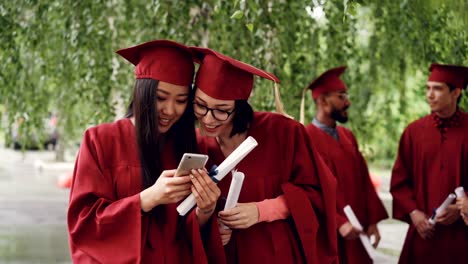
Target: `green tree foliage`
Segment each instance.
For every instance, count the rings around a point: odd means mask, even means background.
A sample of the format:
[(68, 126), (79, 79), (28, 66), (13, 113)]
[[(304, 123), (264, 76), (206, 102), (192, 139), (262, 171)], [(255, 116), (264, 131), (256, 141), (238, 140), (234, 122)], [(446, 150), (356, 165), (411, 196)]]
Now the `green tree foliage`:
[[(27, 120), (22, 127), (25, 133), (41, 129), (43, 117), (50, 111), (59, 113), (60, 132), (64, 141), (77, 141), (87, 127), (98, 123), (112, 121), (115, 117), (118, 99), (128, 103), (133, 83), (133, 66), (114, 54), (114, 50), (154, 39), (172, 39), (190, 45), (207, 46), (241, 60), (275, 73), (282, 81), (280, 87), (283, 102), (288, 113), (298, 119), (302, 91), (314, 78), (327, 69), (341, 65), (349, 65), (343, 79), (349, 86), (352, 103), (350, 127), (356, 134), (367, 157), (376, 160), (390, 160), (394, 158), (400, 133), (408, 123), (428, 113), (424, 97), (424, 88), (430, 62), (468, 65), (468, 15), (462, 10), (468, 10), (468, 3), (464, 1), (383, 0), (379, 1), (326, 0), (298, 1), (272, 0), (149, 1), (123, 0), (43, 1), (18, 1), (3, 1), (0, 5), (0, 96), (7, 124), (12, 124), (21, 117)], [(251, 102), (256, 110), (274, 110), (273, 83), (257, 80)], [(306, 99), (307, 121), (311, 119), (316, 109), (308, 93)], [(466, 95), (461, 105), (467, 110)]]

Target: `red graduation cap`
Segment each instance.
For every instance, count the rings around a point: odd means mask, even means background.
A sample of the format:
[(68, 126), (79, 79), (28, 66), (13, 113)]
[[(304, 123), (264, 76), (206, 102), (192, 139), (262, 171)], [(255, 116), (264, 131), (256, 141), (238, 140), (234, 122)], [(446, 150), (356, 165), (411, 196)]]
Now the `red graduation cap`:
[(148, 78), (166, 82), (177, 85), (187, 86), (192, 84), (194, 71), (193, 54), (187, 46), (170, 40), (155, 40), (128, 48), (118, 50), (117, 53), (136, 66), (135, 71), (136, 78), (139, 79)]
[(342, 73), (346, 70), (347, 66), (342, 66), (340, 67), (332, 68), (323, 73), (317, 78), (312, 82), (311, 82), (307, 88), (312, 90), (312, 95), (315, 100), (322, 94), (335, 91), (345, 91), (347, 90), (346, 86), (343, 81), (339, 78)]
[(234, 59), (207, 48), (191, 47), (191, 48), (200, 61), (200, 67), (197, 73), (195, 82), (198, 88), (208, 95), (216, 99), (223, 100), (247, 100), (249, 97), (253, 87), (254, 75), (279, 83), (281, 81), (274, 75), (250, 65)]
[(465, 89), (468, 83), (468, 67), (453, 65), (448, 65), (433, 63), (430, 67), (431, 72), (428, 81), (440, 82), (447, 83), (453, 85), (457, 88)]
[(312, 89), (312, 96), (315, 100), (322, 94), (335, 91), (346, 91), (347, 88), (343, 81), (339, 78), (344, 71), (346, 70), (347, 66), (341, 66), (334, 68), (330, 69), (323, 73), (313, 81), (304, 89), (303, 89), (300, 108), (300, 122), (304, 124), (305, 116), (305, 95), (308, 89)]

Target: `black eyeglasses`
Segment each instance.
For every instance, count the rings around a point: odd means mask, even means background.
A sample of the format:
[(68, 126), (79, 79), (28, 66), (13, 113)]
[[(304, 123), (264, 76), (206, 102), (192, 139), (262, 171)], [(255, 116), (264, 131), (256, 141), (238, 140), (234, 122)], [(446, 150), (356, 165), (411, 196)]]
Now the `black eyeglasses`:
[(204, 105), (200, 104), (196, 102), (193, 102), (194, 108), (194, 112), (197, 116), (201, 117), (206, 116), (210, 110), (213, 117), (213, 118), (219, 121), (223, 121), (227, 120), (232, 113), (234, 113), (235, 109), (231, 111), (227, 111), (214, 108), (210, 108)]

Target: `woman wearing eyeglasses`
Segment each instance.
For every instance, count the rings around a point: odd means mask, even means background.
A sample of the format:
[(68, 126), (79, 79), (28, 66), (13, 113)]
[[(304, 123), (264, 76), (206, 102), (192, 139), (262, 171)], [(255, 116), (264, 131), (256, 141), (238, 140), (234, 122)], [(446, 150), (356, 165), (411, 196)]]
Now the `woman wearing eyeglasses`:
[[(192, 48), (201, 61), (196, 78), (196, 90), (193, 104), (195, 113), (200, 125), (199, 150), (209, 155), (212, 163), (219, 164), (229, 155), (250, 135), (258, 141), (258, 145), (236, 168), (245, 174), (245, 178), (237, 206), (232, 209), (218, 212), (219, 222), (227, 226), (228, 230), (220, 229), (228, 263), (332, 263), (336, 261), (335, 192), (335, 184), (334, 179), (323, 162), (311, 148), (303, 126), (299, 123), (280, 114), (261, 112), (254, 112), (247, 101), (253, 88), (254, 75), (279, 82), (276, 76), (211, 50), (202, 48)], [(218, 184), (221, 190), (221, 196), (226, 198), (230, 184), (230, 175)]]

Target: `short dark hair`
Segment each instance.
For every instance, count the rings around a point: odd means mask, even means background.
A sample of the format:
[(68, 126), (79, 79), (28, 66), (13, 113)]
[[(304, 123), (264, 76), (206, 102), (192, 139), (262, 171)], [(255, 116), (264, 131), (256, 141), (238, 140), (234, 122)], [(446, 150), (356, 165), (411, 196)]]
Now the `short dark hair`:
[(235, 111), (234, 116), (232, 121), (233, 123), (233, 127), (230, 134), (231, 137), (237, 134), (240, 134), (246, 131), (249, 127), (253, 120), (253, 116), (254, 112), (247, 100), (236, 100), (235, 103)]
[[(445, 84), (449, 87), (449, 91), (454, 91), (456, 88), (456, 86), (448, 83)], [(462, 91), (457, 99), (457, 104), (458, 106), (461, 101), (461, 97), (462, 98), (463, 93)]]
[[(230, 134), (231, 137), (237, 134), (243, 133), (244, 132), (248, 129), (253, 120), (253, 113), (254, 113), (253, 109), (249, 103), (245, 100), (235, 100), (234, 116), (232, 121), (233, 123), (233, 127)], [(194, 95), (198, 87), (194, 86), (193, 93), (193, 98), (195, 97)]]

